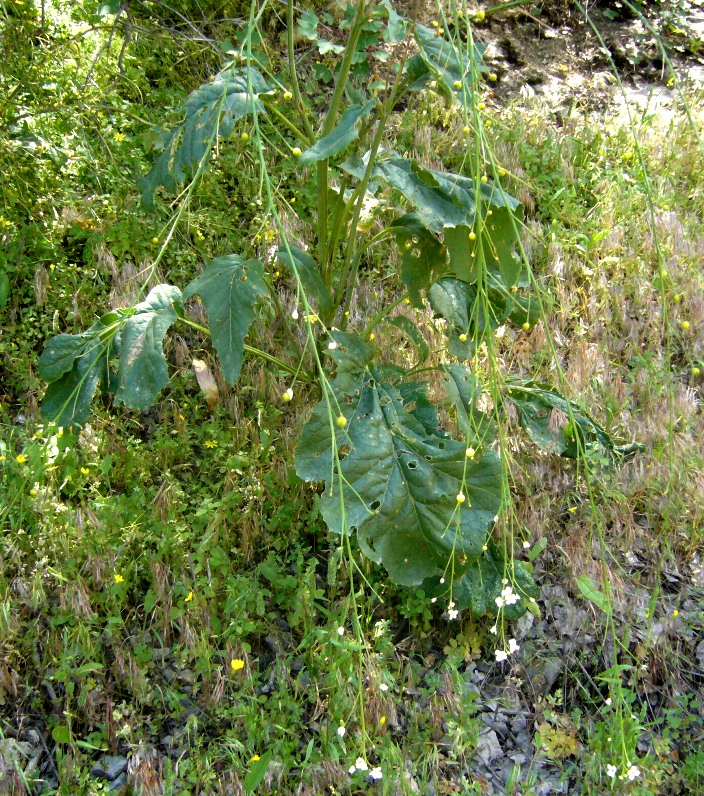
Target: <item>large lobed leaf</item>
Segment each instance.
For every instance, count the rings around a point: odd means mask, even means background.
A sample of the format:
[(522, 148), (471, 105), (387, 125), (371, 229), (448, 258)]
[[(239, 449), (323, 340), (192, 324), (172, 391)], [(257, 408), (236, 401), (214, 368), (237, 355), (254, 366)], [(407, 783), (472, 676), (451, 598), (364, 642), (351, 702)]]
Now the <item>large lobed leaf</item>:
[(152, 289), (145, 300), (134, 307), (134, 311), (126, 320), (121, 332), (120, 360), (118, 370), (118, 387), (114, 401), (135, 409), (144, 409), (152, 405), (159, 394), (169, 381), (168, 369), (163, 350), (163, 340), (168, 330), (177, 318), (175, 302), (181, 302), (181, 292), (177, 287), (161, 284)]
[(42, 413), (48, 420), (65, 427), (84, 425), (87, 421), (91, 402), (99, 383), (107, 377), (112, 341), (101, 342), (100, 332), (105, 328), (98, 322), (86, 333), (79, 335), (58, 335), (48, 342), (39, 360), (39, 372), (49, 384), (42, 401)]
[[(351, 368), (345, 355), (337, 352), (338, 370), (342, 370), (304, 429), (296, 454), (296, 472), (305, 480), (326, 480), (326, 488), (320, 502), (322, 513), (330, 529), (341, 534), (356, 527), (361, 548), (373, 560), (384, 564), (394, 582), (415, 586), (430, 577), (442, 574), (450, 564), (458, 573), (481, 554), (488, 528), (500, 506), (500, 463), (494, 451), (485, 450), (473, 460), (467, 459), (465, 444), (455, 441), (431, 423), (435, 418), (424, 405), (419, 416), (412, 407), (421, 397), (416, 388), (404, 397), (398, 388), (380, 379), (378, 371), (365, 362), (362, 368)], [(347, 420), (344, 428), (335, 425), (334, 418), (342, 412)], [(340, 346), (351, 336), (333, 335)], [(466, 503), (460, 504), (456, 499), (459, 492), (465, 493)]]
[(230, 136), (237, 121), (247, 114), (254, 112), (263, 113), (265, 109), (258, 96), (271, 90), (260, 73), (255, 68), (232, 65), (220, 72), (212, 81), (201, 86), (192, 93), (184, 105), (186, 119), (166, 135), (163, 151), (148, 174), (138, 182), (142, 193), (142, 202), (145, 207), (153, 207), (155, 191), (161, 186), (173, 192), (185, 178), (193, 175), (216, 141)]
[(196, 294), (200, 295), (207, 314), (213, 343), (218, 354), (223, 374), (230, 384), (235, 384), (239, 376), (244, 356), (244, 341), (254, 317), (254, 306), (259, 296), (267, 292), (262, 264), (256, 260), (244, 260), (237, 255), (226, 255), (214, 259), (200, 276), (191, 282), (184, 290), (182, 298), (186, 299)]

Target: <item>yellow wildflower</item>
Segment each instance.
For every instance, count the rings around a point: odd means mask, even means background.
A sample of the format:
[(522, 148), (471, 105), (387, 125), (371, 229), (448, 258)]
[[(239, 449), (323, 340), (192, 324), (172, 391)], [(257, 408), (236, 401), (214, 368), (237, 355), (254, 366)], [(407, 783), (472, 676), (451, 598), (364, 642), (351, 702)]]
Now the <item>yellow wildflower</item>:
[(245, 667), (245, 662), (241, 659), (232, 659), (230, 664), (233, 672), (239, 671)]
[(115, 572), (114, 576), (114, 580), (115, 584), (118, 584), (124, 582), (124, 577), (120, 574)]
[(20, 454), (16, 456), (16, 462), (20, 464), (24, 464), (26, 461), (26, 457), (24, 454)]
[(218, 447), (218, 443), (219, 444), (217, 440), (206, 440), (204, 444), (206, 448), (210, 448), (211, 449)]
[(257, 753), (250, 758), (250, 763), (252, 763), (256, 762), (260, 760), (260, 757)]
[(193, 600), (194, 594), (193, 596), (193, 592), (191, 589), (185, 599), (185, 602), (189, 602)]

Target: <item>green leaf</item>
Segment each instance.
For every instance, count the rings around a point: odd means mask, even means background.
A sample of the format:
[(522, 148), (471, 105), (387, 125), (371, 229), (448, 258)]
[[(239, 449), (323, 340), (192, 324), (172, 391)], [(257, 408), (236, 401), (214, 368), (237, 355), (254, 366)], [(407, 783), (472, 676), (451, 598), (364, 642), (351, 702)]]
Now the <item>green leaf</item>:
[(257, 298), (267, 292), (262, 264), (255, 259), (244, 260), (236, 254), (215, 258), (200, 276), (191, 282), (185, 289), (183, 295), (184, 300), (196, 294), (200, 295), (207, 314), (213, 343), (218, 354), (223, 374), (228, 383), (235, 384), (238, 378), (244, 357), (244, 341), (254, 317), (254, 306)]
[(580, 593), (588, 600), (606, 614), (610, 614), (611, 609), (609, 601), (606, 595), (599, 591), (590, 577), (586, 575), (582, 575), (577, 578), (577, 583)]
[(262, 781), (265, 775), (270, 763), (272, 755), (271, 751), (267, 751), (260, 759), (253, 763), (251, 768), (244, 780), (243, 785), (245, 791), (249, 793), (253, 793)]
[(399, 315), (394, 317), (385, 319), (385, 323), (393, 326), (399, 329), (409, 337), (418, 354), (418, 358), (413, 367), (417, 367), (425, 361), (429, 355), (430, 349), (425, 339), (416, 324), (407, 317), (402, 315)]
[(450, 261), (450, 269), (454, 276), (463, 281), (472, 284), (476, 282), (481, 272), (479, 267), (480, 261), (476, 255), (477, 241), (471, 241), (469, 236), (473, 229), (463, 224), (455, 227), (449, 227), (444, 230), (444, 243), (448, 250)]
[(477, 401), (482, 392), (482, 386), (478, 379), (464, 366), (457, 364), (451, 364), (442, 366), (447, 378), (445, 384), (449, 399), (455, 407), (460, 428), (468, 443), (475, 445), (489, 445), (495, 439), (497, 431), (495, 423), (491, 418), (477, 408)]
[(384, 41), (389, 42), (401, 42), (405, 37), (409, 22), (406, 18), (399, 15), (395, 10), (389, 0), (383, 0), (382, 5), (388, 16), (388, 23), (384, 31)]
[(166, 135), (163, 152), (147, 175), (138, 181), (142, 194), (142, 205), (153, 208), (155, 191), (162, 185), (169, 191), (174, 191), (183, 180), (194, 175), (218, 139), (226, 139), (231, 135), (237, 121), (255, 110), (262, 115), (265, 111), (258, 96), (271, 90), (259, 72), (251, 67), (229, 66), (215, 77), (213, 81), (203, 85), (192, 93), (184, 105), (186, 119)]
[(115, 15), (120, 11), (121, 5), (121, 0), (103, 0), (98, 7), (97, 14), (100, 19), (110, 15)]
[(438, 240), (425, 226), (417, 214), (409, 213), (394, 221), (390, 228), (396, 238), (401, 254), (401, 279), (408, 289), (412, 304), (419, 309), (424, 305), (419, 291), (426, 290), (443, 274), (447, 267), (446, 250)]
[(4, 271), (0, 271), (0, 310), (8, 303), (10, 292), (10, 282), (8, 274)]
[[(112, 341), (101, 342), (96, 324), (94, 334), (88, 333), (82, 336), (62, 335), (58, 337), (83, 337), (83, 346), (74, 348), (75, 358), (67, 370), (69, 356), (57, 356), (55, 360), (50, 354), (45, 358), (42, 366), (49, 375), (56, 376), (48, 386), (42, 404), (42, 413), (48, 420), (56, 423), (60, 426), (69, 427), (74, 425), (83, 426), (87, 421), (91, 402), (100, 381), (106, 377)], [(53, 340), (46, 347), (50, 348)], [(56, 375), (63, 370), (62, 375)], [(67, 352), (68, 345), (63, 351)]]
[[(551, 388), (531, 381), (522, 382), (514, 381), (507, 386), (506, 395), (517, 408), (520, 422), (534, 442), (544, 449), (574, 459), (579, 455), (578, 433), (581, 437), (581, 448), (587, 443), (595, 443), (610, 453), (615, 454), (621, 452), (606, 431), (575, 403), (566, 399)], [(563, 424), (558, 427), (551, 416), (554, 410), (558, 410), (563, 416)]]
[(293, 273), (297, 273), (309, 297), (315, 300), (321, 313), (325, 315), (333, 309), (333, 300), (328, 289), (325, 284), (315, 261), (309, 254), (291, 244), (287, 249), (279, 249), (275, 254)]
[(178, 317), (173, 303), (181, 301), (181, 292), (177, 287), (161, 284), (152, 289), (145, 300), (134, 307), (134, 312), (126, 321), (122, 329), (120, 359), (118, 374), (118, 388), (115, 401), (135, 409), (144, 409), (152, 405), (159, 393), (169, 382), (168, 370), (162, 346), (165, 334)]
[[(446, 96), (452, 96), (457, 102), (465, 104), (469, 107), (471, 103), (471, 90), (470, 92), (472, 65), (468, 54), (460, 50), (456, 44), (449, 41), (438, 34), (436, 30), (417, 24), (415, 32), (415, 37), (419, 47), (421, 56), (430, 70), (437, 78)], [(477, 71), (486, 72), (487, 70), (483, 63), (483, 55), (485, 47), (474, 44), (472, 48), (471, 58)], [(458, 90), (454, 84), (459, 81), (464, 84), (464, 90)], [(462, 42), (461, 47), (469, 47), (466, 43)]]
[(329, 134), (321, 138), (311, 147), (302, 153), (298, 159), (300, 164), (307, 165), (329, 158), (341, 151), (352, 141), (357, 138), (358, 132), (355, 125), (362, 118), (366, 118), (376, 105), (376, 100), (372, 100), (362, 105), (353, 105), (342, 114), (337, 125)]
[(72, 741), (72, 736), (69, 728), (64, 725), (54, 726), (51, 734), (54, 741), (61, 744), (70, 744)]
[(55, 382), (71, 370), (77, 357), (85, 350), (87, 345), (94, 345), (96, 341), (95, 335), (78, 334), (80, 335), (59, 334), (48, 341), (38, 361), (38, 367), (41, 377), (48, 382)]
[(521, 275), (522, 265), (517, 249), (519, 241), (518, 232), (523, 220), (522, 205), (512, 210), (505, 205), (492, 207), (492, 216), (485, 217), (481, 230), (484, 254), (487, 268), (490, 272), (494, 272), (498, 269), (505, 285), (509, 287), (517, 284)]
[[(323, 516), (330, 529), (341, 534), (356, 527), (361, 548), (373, 560), (383, 563), (394, 583), (419, 585), (425, 578), (441, 574), (453, 558), (455, 571), (463, 571), (463, 561), (477, 558), (486, 539), (487, 529), (500, 505), (501, 480), (498, 456), (487, 449), (474, 461), (467, 460), (464, 444), (455, 441), (438, 429), (429, 430), (405, 404), (398, 388), (379, 380), (376, 370), (368, 366), (362, 371), (348, 371), (332, 383), (331, 390), (315, 408), (296, 451), (296, 470), (303, 480), (326, 480), (326, 489), (319, 502)], [(342, 429), (333, 420), (339, 412), (348, 420)], [(457, 503), (456, 496), (462, 490), (467, 498), (464, 504)], [(339, 452), (340, 462), (333, 456), (334, 448)]]
[(319, 19), (313, 10), (309, 9), (309, 10), (304, 11), (299, 20), (298, 26), (298, 30), (301, 35), (308, 40), (313, 41), (318, 38), (318, 31)]
[(421, 586), (427, 595), (451, 599), (459, 610), (470, 609), (474, 616), (492, 615), (496, 616), (499, 610), (495, 601), (504, 587), (503, 579), (508, 579), (514, 591), (521, 596), (521, 601), (503, 607), (503, 617), (510, 621), (518, 618), (526, 612), (525, 604), (532, 598), (537, 599), (539, 592), (530, 572), (524, 564), (518, 561), (506, 562), (499, 546), (490, 542), (487, 549), (460, 577), (455, 579), (450, 593), (448, 578), (442, 585), (437, 577), (427, 581)]

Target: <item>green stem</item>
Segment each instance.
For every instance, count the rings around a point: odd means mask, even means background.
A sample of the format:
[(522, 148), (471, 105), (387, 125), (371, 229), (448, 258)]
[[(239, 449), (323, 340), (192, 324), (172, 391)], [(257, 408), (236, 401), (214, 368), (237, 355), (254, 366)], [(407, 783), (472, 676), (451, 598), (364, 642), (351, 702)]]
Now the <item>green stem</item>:
[(295, 63), (295, 58), (294, 35), (295, 31), (293, 11), (294, 11), (293, 0), (287, 0), (287, 34), (288, 64), (291, 83), (291, 87), (294, 98), (295, 104), (302, 119), (310, 145), (315, 141), (315, 133), (305, 108), (299, 86)]
[(342, 330), (346, 329), (347, 321), (347, 314), (353, 293), (353, 285), (355, 280), (362, 254), (367, 251), (374, 245), (383, 240), (389, 233), (389, 229), (384, 229), (365, 244), (356, 250), (349, 269), (349, 273), (343, 275), (340, 281), (340, 292), (333, 303), (336, 308), (341, 304), (344, 296), (344, 303), (342, 307), (341, 326)]
[[(333, 95), (320, 135), (323, 137), (331, 132), (335, 125), (351, 68), (358, 41), (368, 14), (374, 7), (376, 0), (372, 0), (367, 8), (364, 0), (358, 0), (352, 27), (336, 83)], [(328, 209), (327, 205), (328, 173), (328, 160), (324, 159), (318, 162), (316, 171), (317, 175), (318, 217), (318, 260), (327, 288), (331, 286), (331, 270), (328, 265)]]
[(486, 17), (491, 14), (495, 14), (529, 2), (529, 0), (510, 0), (512, 1), (493, 7), (487, 7), (483, 9)]
[(362, 334), (363, 339), (366, 341), (373, 330), (389, 313), (409, 297), (407, 292), (400, 296), (397, 300), (382, 309), (373, 317), (371, 321), (364, 330)]
[(365, 193), (373, 172), (378, 152), (385, 130), (385, 126), (396, 101), (397, 92), (402, 80), (404, 60), (402, 60), (393, 85), (383, 105), (378, 121), (377, 128), (370, 150), (368, 162), (363, 177), (342, 214), (341, 227), (346, 223), (346, 217), (352, 207), (350, 223), (350, 234), (346, 249), (346, 254), (338, 287), (336, 305), (341, 302), (343, 295), (347, 295), (345, 302), (345, 312), (348, 306), (352, 288), (352, 282), (355, 277), (358, 264), (358, 258), (355, 263), (353, 258), (357, 256), (357, 226), (361, 212)]
[(312, 135), (308, 135), (300, 130), (289, 118), (274, 106), (272, 102), (266, 100), (266, 98), (260, 98), (262, 99), (268, 113), (272, 114), (292, 131), (298, 140), (299, 140), (306, 145), (306, 147), (310, 146), (314, 138), (314, 132)]
[[(293, 375), (298, 373), (297, 369), (265, 351), (244, 343), (244, 351), (254, 356), (258, 357), (275, 365), (279, 368)], [(179, 320), (194, 329), (209, 337), (212, 337), (210, 330), (206, 327), (185, 317), (179, 317)], [(302, 380), (312, 384), (312, 380), (306, 373)]]

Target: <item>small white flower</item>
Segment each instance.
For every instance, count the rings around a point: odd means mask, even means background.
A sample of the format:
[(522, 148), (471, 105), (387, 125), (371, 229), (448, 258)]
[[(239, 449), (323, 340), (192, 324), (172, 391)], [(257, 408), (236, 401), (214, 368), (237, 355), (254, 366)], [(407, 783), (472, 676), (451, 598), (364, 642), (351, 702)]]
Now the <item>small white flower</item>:
[(342, 725), (340, 725), (337, 729), (337, 733), (340, 738), (344, 737), (344, 736), (346, 732), (346, 728)]
[(508, 654), (503, 650), (498, 649), (494, 652), (496, 659), (497, 662), (501, 662), (507, 660), (508, 656)]
[(641, 771), (639, 767), (634, 765), (631, 765), (626, 772), (626, 776), (631, 782), (641, 776)]
[(292, 313), (291, 314), (292, 319), (294, 320), (298, 320), (299, 318), (299, 313), (297, 309), (294, 309)]
[(505, 605), (505, 602), (503, 597), (499, 596), (500, 597), (495, 598), (495, 602), (498, 607), (501, 608)]
[(293, 392), (292, 388), (289, 387), (283, 394), (281, 399), (285, 402), (291, 402), (293, 398)]
[(383, 683), (382, 682), (379, 686), (380, 691), (385, 692), (389, 690), (389, 686), (387, 684)]
[(509, 654), (513, 654), (519, 651), (520, 647), (516, 641), (515, 639), (510, 639), (508, 643), (509, 650), (508, 648), (508, 650)]
[(357, 770), (362, 771), (366, 771), (368, 770), (368, 766), (366, 762), (363, 758), (359, 757), (358, 757), (355, 763), (355, 766)]
[(531, 546), (529, 541), (525, 540), (524, 542), (523, 540), (523, 545), (522, 545), (524, 549), (529, 549), (530, 547)]
[(456, 604), (455, 602), (451, 601), (448, 604), (448, 609), (452, 609), (455, 608)]
[(373, 780), (381, 780), (383, 777), (382, 771), (380, 767), (374, 767), (369, 773), (369, 777)]
[(454, 609), (449, 609), (447, 613), (448, 613), (448, 616), (449, 620), (453, 620), (457, 619), (458, 615), (458, 611)]
[(436, 603), (437, 599), (438, 598), (435, 597), (431, 598), (431, 603)]
[(496, 625), (494, 625), (494, 626), (490, 628), (490, 633), (497, 635), (498, 630)]
[(344, 626), (343, 628), (342, 626), (337, 628), (337, 633), (339, 636), (343, 636), (345, 632)]
[(329, 350), (333, 350), (337, 349), (337, 344), (334, 340), (330, 342), (329, 342), (327, 347), (328, 347)]
[(611, 778), (615, 778), (618, 770), (617, 766), (610, 764), (606, 766), (606, 770), (607, 776)]
[(605, 701), (605, 703), (608, 707), (609, 706), (612, 704), (612, 700), (611, 698), (607, 698)]
[(348, 769), (348, 773), (353, 776), (356, 771), (356, 769), (355, 765), (353, 765)]
[(445, 583), (445, 578), (443, 577), (441, 577), (440, 581), (439, 581), (441, 585)]

